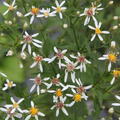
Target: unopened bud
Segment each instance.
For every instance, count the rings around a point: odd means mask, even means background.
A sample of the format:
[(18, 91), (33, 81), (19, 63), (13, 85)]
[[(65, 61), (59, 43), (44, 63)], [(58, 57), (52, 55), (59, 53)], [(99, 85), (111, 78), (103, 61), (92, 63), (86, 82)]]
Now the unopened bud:
[(110, 0), (108, 4), (111, 5), (115, 2), (111, 0), (111, 2)]
[(68, 24), (63, 24), (63, 28), (68, 28)]
[(26, 59), (27, 55), (23, 52), (22, 51), (20, 55), (22, 59)]
[(9, 50), (6, 55), (7, 56), (12, 56), (13, 55), (13, 51), (11, 50)]
[(118, 16), (114, 16), (113, 18), (114, 20), (118, 20), (120, 18)]
[(23, 17), (23, 14), (21, 12), (17, 11), (16, 13), (18, 17)]
[(114, 108), (112, 107), (107, 111), (111, 114), (115, 113), (114, 112)]
[(118, 29), (118, 26), (116, 25), (111, 28), (114, 30)]
[(111, 42), (111, 47), (114, 48), (116, 47), (116, 42), (114, 41)]

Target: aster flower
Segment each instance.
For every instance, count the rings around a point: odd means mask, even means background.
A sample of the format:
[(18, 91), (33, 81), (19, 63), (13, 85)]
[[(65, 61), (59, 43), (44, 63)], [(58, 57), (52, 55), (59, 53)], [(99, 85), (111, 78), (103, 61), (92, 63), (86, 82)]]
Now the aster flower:
[(94, 40), (97, 35), (101, 42), (102, 40), (103, 42), (103, 39), (101, 35), (102, 34), (109, 34), (111, 32), (107, 31), (103, 31), (100, 29), (102, 24), (100, 21), (98, 24), (97, 20), (94, 19), (95, 27), (93, 27), (89, 25), (88, 27), (96, 32), (95, 33), (92, 37), (91, 40), (92, 42)]
[(42, 45), (42, 42), (36, 39), (33, 38), (36, 37), (40, 34), (38, 33), (31, 35), (29, 35), (25, 30), (25, 35), (23, 37), (24, 39), (25, 40), (20, 43), (23, 44), (22, 51), (23, 53), (25, 49), (28, 45), (28, 51), (30, 55), (32, 50), (31, 49), (31, 44), (32, 44), (38, 48), (41, 48), (42, 47), (41, 43)]
[(50, 84), (47, 85), (47, 89), (49, 89), (53, 86), (55, 85), (56, 86), (60, 86), (64, 88), (65, 88), (65, 85), (62, 84), (60, 80), (60, 74), (57, 74), (55, 78), (54, 76), (51, 80)]
[[(120, 103), (112, 103), (112, 106), (120, 106)], [(120, 96), (116, 95), (114, 96), (119, 100), (120, 100)]]
[(42, 62), (47, 60), (45, 59), (47, 58), (43, 58), (43, 56), (37, 55), (34, 51), (33, 53), (33, 57), (34, 61), (33, 64), (29, 67), (32, 68), (38, 65), (41, 72), (43, 72)]
[(66, 97), (65, 97), (63, 98), (62, 98), (56, 101), (55, 103), (56, 104), (52, 106), (51, 109), (52, 110), (56, 108), (56, 117), (60, 116), (59, 115), (60, 110), (62, 110), (63, 113), (67, 116), (68, 116), (68, 113), (66, 109), (64, 108), (67, 107), (68, 107), (66, 103), (65, 105)]
[(97, 11), (102, 10), (104, 9), (102, 8), (100, 8), (102, 4), (100, 4), (97, 6), (94, 5), (94, 3), (92, 3), (92, 7), (88, 8), (85, 8), (84, 13), (80, 14), (80, 18), (82, 16), (86, 16), (86, 18), (84, 22), (84, 26), (85, 25), (89, 24), (91, 18), (96, 19), (95, 17), (94, 17), (97, 12)]
[(24, 113), (28, 113), (29, 114), (25, 119), (25, 120), (29, 120), (31, 117), (35, 117), (36, 120), (39, 120), (38, 116), (40, 116), (44, 117), (46, 115), (44, 113), (40, 112), (39, 108), (35, 106), (33, 101), (31, 101), (31, 108), (28, 110), (24, 110)]
[(55, 98), (57, 99), (61, 98), (59, 99), (63, 98), (63, 92), (69, 88), (68, 86), (64, 86), (63, 88), (59, 88), (55, 90), (48, 90), (48, 93), (54, 93), (55, 95), (54, 99)]
[(114, 53), (109, 53), (105, 55), (102, 55), (104, 56), (97, 59), (102, 60), (108, 60), (109, 61), (108, 68), (109, 73), (110, 72), (112, 64), (112, 63), (116, 63), (117, 59), (117, 55)]
[(36, 6), (32, 6), (31, 11), (23, 16), (27, 17), (25, 16), (30, 16), (31, 15), (32, 16), (30, 20), (30, 24), (32, 24), (36, 16), (39, 14), (40, 10), (41, 9), (34, 7)]
[(9, 4), (4, 1), (3, 4), (8, 7), (7, 11), (6, 11), (2, 14), (5, 15), (10, 11), (12, 11), (18, 7), (16, 6), (15, 5), (16, 0), (13, 0), (12, 4)]
[(113, 77), (110, 83), (112, 85), (119, 76), (120, 78), (120, 70), (113, 70)]
[(40, 10), (40, 14), (36, 16), (39, 17), (45, 17), (46, 18), (55, 16), (57, 15), (53, 12), (50, 12), (50, 8), (44, 9), (44, 8)]
[(61, 67), (65, 67), (65, 73), (64, 82), (67, 82), (69, 72), (71, 76), (71, 78), (73, 83), (75, 83), (75, 71), (77, 64), (78, 63), (74, 63), (71, 61), (66, 57), (65, 58), (65, 63), (67, 64), (62, 64), (64, 63), (60, 64), (63, 66)]
[(19, 104), (22, 102), (23, 102), (24, 98), (22, 98), (18, 101), (16, 102), (13, 98), (12, 96), (11, 98), (10, 98), (13, 104), (5, 105), (5, 107), (10, 108), (12, 108), (11, 113), (13, 113), (17, 110), (21, 113), (23, 113), (23, 110), (21, 109)]
[(60, 19), (64, 19), (63, 18), (62, 12), (66, 10), (68, 8), (64, 7), (61, 7), (64, 5), (65, 1), (63, 1), (59, 4), (60, 3), (56, 0), (55, 1), (56, 7), (52, 6), (52, 7), (55, 11), (52, 13), (58, 13), (60, 18)]
[(71, 55), (70, 56), (78, 61), (76, 62), (78, 66), (79, 63), (79, 66), (75, 69), (80, 69), (81, 73), (82, 71), (86, 72), (86, 64), (91, 64), (91, 62), (86, 59), (85, 56), (81, 55), (78, 51), (78, 55), (77, 56)]
[(61, 64), (62, 66), (61, 60), (66, 58), (65, 55), (65, 54), (67, 51), (67, 49), (62, 50), (62, 51), (58, 49), (55, 47), (54, 48), (55, 56), (49, 59), (48, 58), (48, 63), (50, 63), (54, 61), (56, 59), (60, 60), (59, 61), (58, 63), (60, 70), (61, 68)]
[(5, 84), (4, 85), (6, 86), (1, 89), (4, 91), (8, 89), (16, 86), (17, 85), (12, 82), (14, 81), (10, 81), (7, 79)]
[(43, 90), (41, 88), (42, 85), (48, 85), (45, 81), (49, 80), (50, 78), (49, 77), (42, 79), (40, 74), (38, 74), (37, 77), (31, 79), (29, 80), (33, 81), (34, 84), (30, 90), (30, 94), (37, 86), (37, 93), (39, 96), (40, 92), (41, 94)]
[[(81, 100), (85, 97), (83, 96), (81, 95), (83, 94), (77, 93), (73, 88), (72, 90), (73, 94), (66, 94), (66, 96), (70, 97), (74, 100), (69, 104), (67, 105), (70, 107), (71, 107), (77, 102), (81, 102)], [(86, 99), (87, 98), (85, 98), (85, 99)]]
[(1, 109), (0, 107), (0, 111), (5, 112), (7, 115), (5, 119), (5, 120), (9, 120), (10, 119), (15, 120), (15, 117), (21, 119), (22, 118), (22, 114), (17, 112), (11, 113), (11, 112), (13, 108), (2, 107)]
[[(88, 90), (93, 87), (91, 86), (93, 85), (83, 86), (83, 84), (80, 79), (76, 79), (76, 82), (78, 86), (71, 85), (67, 85), (72, 89), (73, 93), (77, 93), (81, 95), (81, 98), (84, 98), (86, 101), (88, 97), (86, 94), (86, 90)], [(75, 90), (74, 91), (74, 89), (75, 89)]]

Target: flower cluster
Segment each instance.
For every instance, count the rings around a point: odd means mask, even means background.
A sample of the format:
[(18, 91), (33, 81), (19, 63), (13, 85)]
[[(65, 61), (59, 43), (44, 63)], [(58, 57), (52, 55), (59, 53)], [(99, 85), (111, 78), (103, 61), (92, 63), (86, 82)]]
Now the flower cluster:
[[(31, 97), (34, 93), (38, 98), (42, 94), (52, 96), (52, 101), (51, 99), (52, 106), (48, 109), (52, 110), (56, 109), (56, 117), (58, 117), (61, 110), (66, 116), (70, 115), (67, 109), (74, 106), (77, 103), (79, 103), (83, 101), (87, 101), (90, 95), (87, 92), (95, 85), (89, 84), (91, 85), (86, 85), (82, 79), (81, 74), (87, 74), (89, 67), (93, 65), (94, 61), (92, 61), (93, 59), (83, 52), (81, 48), (76, 51), (69, 51), (68, 49), (60, 47), (56, 45), (52, 45), (52, 53), (48, 55), (44, 55), (44, 50), (46, 46), (44, 46), (44, 41), (41, 39), (39, 39), (39, 35), (44, 37), (42, 31), (38, 31), (32, 30), (32, 26), (36, 23), (35, 19), (38, 20), (37, 22), (42, 19), (43, 20), (48, 18), (48, 17), (52, 18), (59, 15), (60, 20), (63, 19), (63, 12), (68, 8), (63, 6), (70, 1), (61, 1), (55, 0), (55, 5), (51, 5), (51, 7), (47, 8), (41, 8), (34, 6), (36, 5), (31, 5), (28, 13), (25, 9), (26, 14), (17, 10), (18, 5), (16, 5), (17, 1), (13, 0), (12, 4), (8, 4), (5, 0), (3, 3), (8, 9), (3, 14), (4, 16), (10, 12), (14, 11), (17, 16), (27, 18), (29, 19), (29, 25), (24, 24), (24, 30), (20, 34), (22, 40), (16, 45), (20, 46), (20, 52), (19, 56), (24, 60), (27, 58), (32, 60), (32, 62), (29, 66), (30, 69), (38, 68), (35, 76), (29, 79), (29, 83), (33, 82), (30, 88), (29, 92), (28, 92)], [(30, 101), (31, 107), (21, 106), (27, 100), (24, 98), (20, 98), (10, 93), (10, 99), (13, 104), (6, 104), (0, 107), (0, 111), (5, 112), (8, 116), (4, 119), (6, 120), (10, 119), (14, 120), (15, 118), (29, 120), (32, 116), (37, 120), (39, 120), (39, 116), (44, 117), (45, 115), (38, 106), (35, 105), (32, 97)], [(103, 23), (97, 20), (97, 14), (104, 8), (101, 8), (102, 4), (97, 5), (94, 2), (89, 8), (85, 8), (84, 12), (79, 17), (80, 20), (82, 16), (86, 16), (84, 23), (84, 27), (86, 26), (90, 29), (94, 31), (91, 38), (90, 43), (98, 37), (100, 41), (105, 42), (102, 34), (110, 34), (110, 32), (101, 29), (102, 24)], [(108, 63), (108, 72), (112, 72), (113, 77), (110, 83), (112, 85), (120, 76), (120, 71), (116, 64), (117, 64), (119, 52), (116, 46), (116, 42), (112, 40), (110, 48), (102, 57), (97, 58), (97, 60), (106, 60)], [(15, 89), (17, 88), (16, 84), (8, 79), (8, 76), (1, 72), (0, 71), (0, 76), (2, 76), (6, 81), (1, 91), (6, 92), (11, 89)], [(50, 65), (56, 68), (58, 71), (55, 70), (54, 76), (43, 74), (47, 71), (46, 67), (50, 66)], [(6, 55), (8, 57), (13, 55), (14, 53), (10, 48)], [(113, 103), (112, 106), (120, 106), (120, 103)], [(62, 27), (66, 28), (69, 26), (65, 23)], [(79, 49), (78, 43), (80, 43), (76, 40), (76, 44)], [(73, 29), (73, 33), (75, 34), (75, 39), (77, 36)], [(95, 27), (91, 26), (93, 21)], [(23, 64), (20, 64), (20, 67), (23, 68)], [(70, 25), (74, 22), (70, 20)], [(120, 96), (115, 97), (120, 100)], [(27, 30), (26, 26), (29, 27)]]

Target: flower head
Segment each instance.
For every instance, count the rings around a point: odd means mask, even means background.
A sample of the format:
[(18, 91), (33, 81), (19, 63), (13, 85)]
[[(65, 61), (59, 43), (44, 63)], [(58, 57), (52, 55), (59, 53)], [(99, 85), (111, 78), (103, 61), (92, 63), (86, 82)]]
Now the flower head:
[(33, 101), (31, 101), (31, 108), (28, 110), (24, 110), (24, 112), (29, 114), (25, 119), (25, 120), (29, 120), (31, 117), (35, 117), (36, 120), (38, 120), (38, 116), (40, 116), (44, 117), (46, 115), (44, 113), (40, 112), (39, 108), (38, 108), (35, 106)]
[(32, 50), (31, 49), (31, 44), (32, 44), (38, 48), (41, 48), (42, 46), (42, 42), (34, 38), (35, 37), (36, 37), (40, 34), (38, 33), (31, 35), (29, 35), (25, 30), (25, 35), (23, 36), (24, 40), (20, 43), (23, 44), (22, 51), (23, 53), (26, 47), (28, 47), (28, 51), (30, 55)]
[(7, 11), (6, 11), (2, 14), (5, 15), (10, 11), (12, 11), (18, 7), (16, 6), (15, 5), (16, 0), (13, 0), (12, 4), (9, 4), (4, 1), (3, 4), (8, 7)]

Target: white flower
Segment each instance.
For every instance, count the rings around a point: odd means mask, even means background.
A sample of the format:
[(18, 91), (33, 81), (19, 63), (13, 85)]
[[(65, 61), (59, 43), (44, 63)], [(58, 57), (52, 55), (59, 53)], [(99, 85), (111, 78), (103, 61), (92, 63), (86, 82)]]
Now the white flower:
[[(54, 48), (55, 56), (49, 59), (48, 58), (48, 63), (50, 63), (54, 61), (56, 59), (60, 60), (59, 61), (58, 63), (60, 70), (61, 68), (61, 64), (62, 66), (61, 60), (67, 58), (63, 55), (67, 52), (67, 49), (62, 50), (62, 51), (58, 49), (55, 47)], [(47, 59), (46, 58), (46, 60), (47, 60)]]
[(36, 120), (39, 120), (38, 116), (40, 116), (44, 117), (46, 115), (38, 110), (40, 109), (35, 106), (33, 101), (31, 101), (31, 108), (28, 110), (24, 110), (24, 113), (28, 113), (29, 114), (25, 119), (25, 120), (29, 120), (31, 117), (35, 117)]
[(28, 45), (28, 51), (30, 55), (32, 50), (31, 49), (31, 45), (29, 44), (32, 44), (38, 48), (41, 48), (42, 47), (41, 43), (42, 45), (42, 42), (36, 39), (33, 38), (36, 37), (40, 34), (38, 33), (31, 35), (29, 35), (25, 30), (25, 35), (23, 37), (24, 39), (25, 40), (20, 43), (23, 44), (22, 51), (23, 53), (25, 49)]
[(70, 103), (69, 106), (73, 106), (75, 103), (76, 102), (80, 102), (83, 97), (86, 101), (88, 98), (88, 97), (85, 93), (87, 92), (85, 91), (93, 87), (91, 86), (93, 85), (83, 86), (83, 85), (80, 79), (77, 80), (76, 78), (76, 82), (78, 86), (70, 85), (68, 85), (71, 89), (74, 94), (66, 94), (66, 96), (73, 97), (73, 102)]
[(29, 80), (32, 80), (34, 84), (30, 90), (31, 93), (37, 86), (37, 94), (39, 95), (41, 92), (42, 94), (41, 87), (43, 84), (45, 85), (48, 85), (48, 83), (44, 82), (50, 79), (49, 77), (47, 78), (41, 79), (41, 75), (39, 74), (38, 73), (37, 77), (36, 77), (32, 79)]
[(14, 116), (15, 117), (21, 119), (22, 118), (22, 114), (17, 112), (11, 113), (11, 112), (13, 108), (9, 108), (5, 107), (4, 108), (0, 108), (1, 111), (6, 113), (7, 114), (7, 118), (6, 116), (5, 120), (9, 120), (10, 119), (15, 120)]
[(119, 76), (120, 78), (120, 70), (113, 70), (113, 77), (110, 83), (112, 85)]
[(102, 55), (104, 56), (97, 59), (102, 60), (108, 60), (109, 61), (108, 68), (109, 73), (110, 72), (112, 64), (112, 63), (116, 63), (117, 59), (117, 55), (114, 53), (109, 53), (105, 55)]
[(92, 42), (94, 40), (97, 35), (101, 42), (102, 40), (103, 42), (103, 39), (101, 35), (102, 34), (109, 34), (111, 32), (107, 31), (103, 31), (100, 29), (102, 24), (100, 21), (98, 25), (97, 19), (96, 21), (94, 18), (95, 27), (93, 27), (89, 25), (88, 27), (96, 32), (95, 33), (92, 37), (91, 40)]
[(46, 18), (55, 16), (57, 15), (53, 12), (50, 12), (50, 8), (44, 9), (44, 8), (40, 10), (40, 14), (36, 16), (39, 17), (45, 17)]
[(21, 98), (17, 103), (13, 98), (12, 96), (11, 99), (11, 100), (13, 104), (5, 105), (5, 107), (10, 108), (12, 108), (11, 113), (13, 113), (17, 110), (21, 113), (23, 113), (23, 110), (21, 109), (19, 104), (22, 102), (23, 102), (24, 98)]
[(13, 0), (12, 4), (9, 4), (4, 1), (3, 4), (8, 7), (7, 11), (4, 12), (3, 15), (6, 15), (8, 12), (13, 10), (17, 8), (17, 6), (15, 6), (15, 4), (16, 0)]
[(52, 13), (59, 13), (60, 19), (64, 19), (63, 18), (62, 12), (68, 8), (64, 7), (61, 7), (64, 5), (65, 1), (63, 1), (59, 4), (57, 0), (55, 0), (56, 7), (52, 6), (52, 7), (55, 11)]
[(62, 98), (56, 101), (55, 105), (52, 106), (51, 109), (52, 110), (56, 108), (56, 117), (60, 116), (59, 115), (60, 110), (62, 110), (63, 113), (67, 116), (68, 116), (68, 112), (66, 111), (65, 107), (68, 107), (66, 103), (65, 105), (66, 97), (65, 97), (63, 98)]
[(10, 81), (7, 79), (5, 84), (4, 85), (6, 86), (1, 89), (4, 91), (8, 89), (16, 86), (17, 85), (12, 82), (14, 81)]
[(32, 15), (31, 19), (30, 20), (30, 24), (32, 24), (35, 18), (35, 15), (36, 17), (39, 13), (40, 9), (35, 7), (36, 6), (32, 6), (32, 8), (30, 12), (26, 14), (25, 13), (25, 17), (31, 15)]
[(83, 96), (79, 93), (77, 93), (73, 88), (72, 90), (73, 94), (66, 94), (66, 96), (71, 97), (73, 101), (69, 104), (67, 105), (70, 107), (71, 107), (77, 102), (81, 102), (81, 100), (85, 97)]
[[(68, 86), (64, 86), (64, 88), (62, 85), (62, 88), (59, 88), (55, 90), (48, 90), (48, 93), (54, 93), (55, 95), (54, 99), (55, 97), (56, 99), (56, 100), (60, 98), (61, 100), (63, 97), (63, 92), (69, 88)], [(53, 101), (54, 103), (54, 100)]]
[(29, 67), (32, 68), (38, 65), (41, 72), (43, 72), (42, 62), (47, 60), (45, 59), (47, 58), (43, 58), (43, 56), (37, 55), (34, 51), (33, 53), (33, 57), (34, 61), (33, 64)]
[(65, 63), (67, 64), (61, 64), (62, 67), (65, 67), (65, 73), (64, 82), (67, 82), (68, 76), (70, 72), (71, 78), (73, 83), (75, 83), (75, 71), (77, 63), (74, 63), (71, 61), (66, 57), (65, 58)]
[(86, 64), (91, 64), (91, 62), (86, 59), (85, 56), (81, 55), (78, 51), (78, 56), (70, 55), (70, 56), (78, 61), (76, 62), (78, 66), (79, 63), (79, 66), (75, 69), (80, 69), (81, 72), (84, 72), (82, 71), (86, 72)]
[(60, 74), (57, 74), (55, 78), (54, 76), (51, 80), (50, 84), (47, 85), (47, 89), (49, 89), (53, 86), (55, 85), (56, 86), (60, 86), (64, 88), (65, 86), (61, 83), (60, 78)]
[(84, 22), (84, 26), (85, 25), (89, 24), (91, 17), (94, 19), (96, 18), (94, 17), (97, 12), (98, 11), (104, 9), (102, 8), (98, 8), (101, 7), (102, 4), (100, 4), (97, 6), (95, 6), (92, 2), (92, 7), (89, 8), (85, 8), (84, 13), (80, 14), (80, 16), (86, 16), (86, 18)]
[[(120, 103), (112, 103), (112, 106), (120, 106)], [(119, 100), (120, 100), (120, 96), (116, 95), (114, 96)]]

